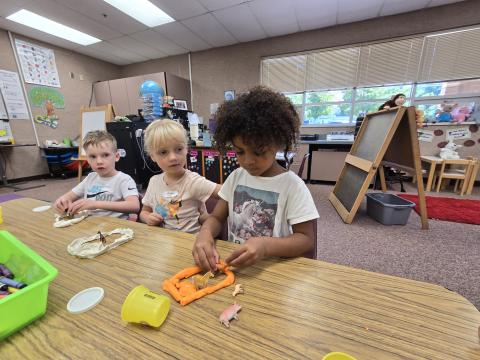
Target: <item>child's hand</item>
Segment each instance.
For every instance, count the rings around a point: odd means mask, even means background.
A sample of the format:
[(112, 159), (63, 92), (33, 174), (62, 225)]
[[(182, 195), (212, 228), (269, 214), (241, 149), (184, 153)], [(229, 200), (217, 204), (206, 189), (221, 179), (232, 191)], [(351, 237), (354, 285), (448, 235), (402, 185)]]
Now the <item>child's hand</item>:
[(245, 267), (250, 266), (256, 263), (265, 257), (267, 254), (266, 238), (258, 237), (249, 238), (244, 244), (243, 243), (240, 247), (233, 251), (231, 255), (225, 259), (226, 264), (230, 266), (239, 267)]
[(79, 199), (71, 204), (69, 207), (68, 211), (70, 214), (74, 214), (79, 212), (83, 210), (96, 209), (97, 209), (95, 200), (85, 199)]
[(146, 224), (150, 226), (158, 226), (163, 224), (164, 220), (164, 219), (160, 214), (153, 212), (152, 212), (145, 216), (144, 219)]
[(215, 272), (217, 270), (216, 265), (219, 261), (219, 255), (216, 249), (214, 239), (209, 231), (200, 231), (197, 236), (192, 252), (195, 262), (202, 270)]
[(69, 208), (71, 205), (71, 201), (68, 199), (63, 197), (59, 197), (55, 202), (53, 206), (56, 211), (60, 214), (64, 214)]

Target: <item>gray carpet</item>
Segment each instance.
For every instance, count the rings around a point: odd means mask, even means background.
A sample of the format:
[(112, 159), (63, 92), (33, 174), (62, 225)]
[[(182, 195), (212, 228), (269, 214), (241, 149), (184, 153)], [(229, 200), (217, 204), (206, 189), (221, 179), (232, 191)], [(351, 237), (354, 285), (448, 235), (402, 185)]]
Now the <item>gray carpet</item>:
[[(407, 278), (438, 284), (463, 295), (480, 310), (480, 226), (441, 221), (429, 220), (430, 230), (421, 230), (420, 218), (413, 210), (406, 226), (384, 226), (367, 216), (364, 201), (352, 224), (347, 225), (343, 222), (328, 200), (328, 196), (334, 187), (330, 185), (309, 185), (320, 215), (318, 223), (318, 246), (319, 260)], [(18, 192), (16, 194), (53, 202), (57, 197), (71, 189), (76, 183), (76, 178), (69, 179), (51, 179), (34, 181), (21, 186), (43, 184), (47, 186)], [(480, 199), (480, 189), (476, 187), (473, 195), (463, 198)], [(12, 189), (0, 188), (0, 194), (10, 193)], [(451, 191), (438, 194), (442, 196), (454, 196)], [(415, 188), (410, 184), (406, 184), (407, 190), (413, 192)], [(429, 196), (436, 196), (436, 193), (429, 193)]]

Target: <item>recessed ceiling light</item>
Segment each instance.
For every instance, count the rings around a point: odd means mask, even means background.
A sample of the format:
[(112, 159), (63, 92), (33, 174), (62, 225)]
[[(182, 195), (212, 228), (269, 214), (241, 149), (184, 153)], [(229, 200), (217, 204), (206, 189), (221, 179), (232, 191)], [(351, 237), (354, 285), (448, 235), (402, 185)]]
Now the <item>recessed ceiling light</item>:
[(129, 0), (103, 0), (111, 5), (115, 7), (126, 14), (134, 18), (140, 22), (150, 27), (153, 27), (175, 21), (175, 20), (159, 8), (147, 0), (137, 0), (133, 1)]
[(24, 25), (70, 41), (76, 43), (83, 45), (90, 45), (101, 41), (101, 40), (67, 26), (24, 9), (23, 9), (7, 17), (7, 19), (11, 20)]

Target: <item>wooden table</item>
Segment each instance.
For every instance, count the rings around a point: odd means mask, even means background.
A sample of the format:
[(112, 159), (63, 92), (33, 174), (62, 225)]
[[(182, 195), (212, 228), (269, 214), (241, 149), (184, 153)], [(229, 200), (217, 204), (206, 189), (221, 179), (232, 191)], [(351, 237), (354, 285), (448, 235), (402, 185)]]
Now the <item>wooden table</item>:
[[(140, 283), (161, 294), (161, 283), (180, 270), (193, 264), (191, 250), (194, 238), (190, 235), (111, 218), (89, 218), (69, 228), (56, 229), (52, 227), (53, 211), (34, 213), (31, 209), (45, 203), (30, 199), (18, 199), (2, 204), (4, 221), (0, 228), (8, 230), (59, 269), (59, 275), (50, 285), (47, 312), (45, 316), (7, 339), (0, 346), (1, 359), (134, 359), (138, 358), (223, 359), (319, 359), (329, 351), (345, 351), (360, 360), (385, 359), (480, 359), (479, 331), (480, 313), (463, 297), (440, 286), (355, 269), (303, 258), (286, 260), (272, 259), (236, 273), (237, 283), (244, 284), (245, 294), (232, 298), (232, 286), (184, 307), (174, 302), (165, 323), (158, 329), (123, 323), (120, 317), (121, 305), (131, 289)], [(74, 238), (126, 226), (133, 228), (136, 236), (132, 241), (94, 259), (79, 259), (69, 255), (65, 248)], [(74, 315), (67, 312), (66, 303), (76, 293), (93, 285), (105, 288), (105, 296), (101, 303), (86, 313)], [(234, 320), (228, 330), (218, 323), (218, 315), (235, 300), (243, 306), (238, 321)], [(220, 241), (217, 246), (223, 257), (236, 245)]]
[[(421, 161), (424, 162), (429, 163), (430, 165), (425, 191), (431, 191), (433, 179), (434, 177), (436, 165), (441, 165), (443, 161), (443, 159), (439, 157), (435, 156), (421, 156)], [(419, 181), (422, 179), (416, 179)]]

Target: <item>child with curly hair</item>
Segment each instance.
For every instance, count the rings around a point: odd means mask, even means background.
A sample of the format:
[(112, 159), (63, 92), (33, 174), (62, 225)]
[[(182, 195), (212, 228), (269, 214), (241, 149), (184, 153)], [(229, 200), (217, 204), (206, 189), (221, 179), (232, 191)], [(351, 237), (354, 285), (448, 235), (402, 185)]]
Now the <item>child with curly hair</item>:
[(164, 172), (151, 178), (142, 202), (143, 206), (140, 216), (141, 221), (152, 226), (163, 226), (168, 229), (185, 231), (191, 233), (199, 232), (201, 220), (206, 216), (205, 201), (211, 196), (217, 197), (220, 185), (206, 179), (200, 175), (185, 168), (188, 145), (188, 141), (186, 132), (182, 125), (172, 120), (166, 119), (162, 120), (156, 120), (149, 125), (145, 132), (145, 149), (161, 169)]
[(217, 127), (214, 136), (218, 148), (223, 154), (231, 145), (236, 152), (240, 167), (227, 178), (219, 193), (220, 198), (214, 210), (202, 226), (194, 244), (193, 253), (196, 264), (205, 270), (215, 271), (219, 258), (214, 239), (220, 232), (222, 223), (228, 218), (228, 240), (240, 244), (225, 260), (228, 265), (242, 267), (253, 265), (264, 257), (273, 256), (291, 257), (303, 255), (314, 247), (313, 223), (319, 216), (310, 192), (302, 180), (294, 173), (286, 170), (276, 162), (276, 152), (280, 150), (287, 152), (295, 146), (299, 133), (300, 121), (293, 105), (286, 97), (265, 87), (258, 86), (234, 100), (225, 102), (216, 113)]

